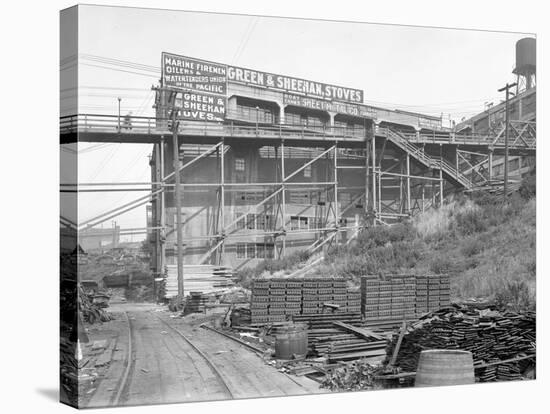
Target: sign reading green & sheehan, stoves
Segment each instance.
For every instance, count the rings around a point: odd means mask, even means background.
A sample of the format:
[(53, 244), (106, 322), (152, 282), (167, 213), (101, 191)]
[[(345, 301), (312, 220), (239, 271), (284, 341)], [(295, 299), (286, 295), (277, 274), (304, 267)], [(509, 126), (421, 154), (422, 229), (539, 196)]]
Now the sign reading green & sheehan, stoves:
[(281, 75), (237, 67), (228, 66), (227, 71), (227, 75), (228, 81), (259, 87), (278, 90), (285, 92), (298, 94), (321, 99), (336, 101), (355, 103), (363, 103), (363, 91), (355, 89), (327, 84)]

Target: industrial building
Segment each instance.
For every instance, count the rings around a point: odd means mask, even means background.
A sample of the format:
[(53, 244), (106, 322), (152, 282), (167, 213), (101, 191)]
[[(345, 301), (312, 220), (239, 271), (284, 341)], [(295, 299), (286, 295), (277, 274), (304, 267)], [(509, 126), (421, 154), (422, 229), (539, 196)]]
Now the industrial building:
[[(364, 91), (253, 70), (229, 66), (171, 54), (163, 54), (164, 78), (157, 92), (156, 132), (165, 131), (155, 145), (151, 160), (153, 202), (148, 227), (154, 254), (152, 266), (156, 274), (163, 274), (165, 266), (176, 264), (176, 212), (174, 194), (174, 169), (169, 100), (171, 95), (178, 112), (178, 155), (181, 165), (183, 239), (185, 265), (213, 264), (240, 268), (257, 264), (261, 260), (280, 257), (299, 250), (317, 251), (334, 243), (348, 243), (364, 226), (393, 223), (442, 203), (445, 196), (457, 191), (470, 191), (503, 183), (503, 153), (509, 152), (510, 179), (517, 178), (533, 167), (536, 143), (535, 39), (528, 38), (517, 41), (516, 50), (517, 89), (509, 102), (510, 127), (507, 146), (505, 140), (505, 102), (499, 103), (450, 128), (443, 127), (441, 118), (362, 104)], [(185, 76), (199, 71), (203, 76)], [(179, 88), (184, 94), (170, 94)], [(135, 129), (144, 128), (136, 122)]]

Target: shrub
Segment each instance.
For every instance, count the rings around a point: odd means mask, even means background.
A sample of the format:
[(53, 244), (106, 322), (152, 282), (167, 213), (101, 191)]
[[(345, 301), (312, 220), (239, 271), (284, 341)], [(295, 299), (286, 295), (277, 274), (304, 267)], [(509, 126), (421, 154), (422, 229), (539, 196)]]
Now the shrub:
[(437, 274), (445, 273), (449, 273), (451, 271), (452, 267), (452, 263), (450, 259), (446, 256), (442, 255), (441, 256), (437, 256), (431, 261), (430, 266), (430, 271)]
[(389, 243), (394, 243), (400, 241), (409, 240), (414, 237), (414, 230), (410, 223), (399, 223), (391, 226), (379, 226), (371, 227), (360, 233), (357, 239), (357, 246), (362, 250), (366, 250), (378, 246), (384, 246)]
[(455, 218), (454, 227), (455, 231), (462, 235), (469, 235), (481, 232), (487, 230), (487, 224), (483, 216), (483, 211), (476, 209), (456, 214)]
[(519, 189), (519, 193), (523, 199), (528, 199), (532, 198), (536, 196), (536, 172), (534, 169), (528, 176), (523, 179), (521, 185)]
[(466, 240), (464, 245), (462, 246), (461, 251), (462, 254), (467, 257), (470, 257), (483, 251), (485, 247), (483, 243), (479, 239), (476, 239), (472, 240)]
[(517, 280), (515, 281), (507, 281), (497, 292), (495, 296), (495, 300), (498, 305), (518, 311), (525, 310), (535, 310), (535, 298), (533, 293), (532, 295), (527, 283), (523, 280)]

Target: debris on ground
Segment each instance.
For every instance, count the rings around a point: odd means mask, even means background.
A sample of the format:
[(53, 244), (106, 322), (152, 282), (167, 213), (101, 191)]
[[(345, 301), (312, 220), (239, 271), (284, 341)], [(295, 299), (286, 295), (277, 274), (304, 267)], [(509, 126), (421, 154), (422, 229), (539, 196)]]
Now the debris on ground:
[[(395, 361), (395, 366), (406, 372), (415, 372), (420, 352), (425, 349), (458, 349), (472, 352), (476, 376), (480, 382), (520, 379), (521, 373), (536, 361), (528, 356), (536, 353), (536, 321), (534, 312), (521, 312), (499, 311), (493, 306), (480, 308), (463, 304), (441, 309), (428, 314), (409, 326), (406, 333), (403, 337), (399, 352)], [(388, 355), (392, 355), (399, 337), (395, 334), (388, 348)]]
[(97, 322), (105, 322), (109, 321), (113, 319), (112, 315), (108, 312), (104, 310), (104, 300), (99, 303), (94, 301), (94, 294), (87, 294), (79, 285), (78, 292), (79, 310), (81, 314), (84, 321), (93, 324)]
[(328, 374), (321, 383), (321, 387), (334, 391), (349, 391), (366, 390), (378, 388), (381, 388), (379, 384), (375, 381), (375, 376), (379, 368), (363, 360), (358, 360), (335, 369), (332, 373)]

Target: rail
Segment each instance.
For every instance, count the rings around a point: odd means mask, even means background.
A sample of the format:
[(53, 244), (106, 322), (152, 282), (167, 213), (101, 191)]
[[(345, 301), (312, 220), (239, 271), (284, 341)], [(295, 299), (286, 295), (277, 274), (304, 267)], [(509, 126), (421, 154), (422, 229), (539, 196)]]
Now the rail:
[[(360, 131), (352, 130), (346, 127), (332, 126), (334, 127), (285, 124), (244, 124), (231, 120), (223, 122), (180, 121), (178, 131), (179, 135), (202, 136), (248, 137), (290, 139), (302, 138), (307, 139), (322, 139), (364, 141), (366, 137)], [(115, 115), (80, 114), (60, 117), (60, 134), (81, 133), (106, 133), (123, 135), (132, 134), (166, 135), (171, 133), (170, 126), (172, 120), (164, 118), (132, 116), (120, 118)]]
[[(292, 139), (320, 139), (333, 140), (364, 141), (368, 135), (368, 131), (363, 128), (352, 128), (345, 126), (310, 125), (296, 124), (282, 124), (251, 120), (240, 120), (236, 118), (220, 122), (190, 121), (180, 121), (178, 133), (182, 135), (200, 136), (253, 137), (261, 138)], [(83, 133), (105, 133), (112, 134), (165, 135), (170, 133), (170, 119), (164, 118), (137, 116), (124, 116), (96, 114), (78, 114), (60, 117), (60, 134)], [(430, 133), (421, 133), (399, 132), (401, 138), (411, 144), (435, 144), (478, 145), (489, 146), (499, 148), (504, 147), (504, 129), (502, 128), (497, 132), (490, 132), (483, 134), (464, 134), (451, 131), (434, 131)], [(509, 133), (509, 149), (536, 149), (536, 123), (532, 121), (511, 121)], [(377, 126), (375, 130), (376, 134), (384, 136), (389, 135), (390, 128)]]
[(471, 184), (470, 180), (461, 173), (452, 165), (447, 160), (432, 157), (426, 154), (421, 148), (414, 145), (402, 134), (396, 132), (389, 128), (385, 128), (385, 133), (386, 137), (425, 165), (430, 168), (440, 168), (450, 177), (458, 182), (464, 187), (469, 188)]
[[(447, 132), (443, 131), (434, 131), (431, 133), (419, 133), (401, 132), (401, 135), (408, 141), (412, 143), (423, 144), (429, 143), (434, 144), (478, 145), (491, 145), (497, 147), (505, 146), (505, 127), (503, 126), (496, 132), (464, 134), (451, 131)], [(509, 146), (513, 148), (527, 148), (532, 149), (536, 148), (536, 122), (532, 121), (516, 121), (510, 121), (510, 129)]]

